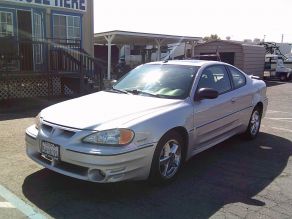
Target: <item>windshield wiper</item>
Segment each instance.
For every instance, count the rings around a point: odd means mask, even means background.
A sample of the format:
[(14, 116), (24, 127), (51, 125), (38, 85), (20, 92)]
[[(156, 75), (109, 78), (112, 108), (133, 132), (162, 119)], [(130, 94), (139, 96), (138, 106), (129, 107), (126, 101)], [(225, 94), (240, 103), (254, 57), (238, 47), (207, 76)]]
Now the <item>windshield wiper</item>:
[(113, 86), (109, 91), (114, 91), (119, 93), (128, 94), (128, 92), (124, 90), (114, 88)]
[(131, 90), (125, 90), (129, 93), (131, 93), (135, 95), (143, 94), (153, 97), (160, 97), (160, 95), (147, 92), (135, 89)]

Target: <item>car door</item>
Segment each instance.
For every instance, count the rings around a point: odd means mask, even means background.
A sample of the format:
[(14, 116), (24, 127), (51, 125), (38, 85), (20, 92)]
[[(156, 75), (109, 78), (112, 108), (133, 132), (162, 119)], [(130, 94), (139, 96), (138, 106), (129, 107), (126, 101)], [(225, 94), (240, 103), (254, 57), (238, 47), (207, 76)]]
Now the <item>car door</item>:
[(233, 95), (232, 102), (235, 108), (235, 110), (234, 108), (236, 114), (239, 119), (239, 125), (241, 125), (248, 122), (250, 118), (251, 111), (253, 106), (252, 107), (253, 90), (247, 88), (247, 81), (246, 77), (242, 72), (235, 68), (231, 66), (227, 66), (228, 69), (230, 73), (231, 78), (233, 85), (233, 90), (231, 93), (232, 97)]
[(222, 141), (234, 134), (234, 129), (238, 124), (238, 118), (234, 115), (235, 106), (232, 102), (232, 96), (230, 96), (232, 89), (232, 84), (228, 73), (224, 65), (217, 64), (207, 67), (203, 70), (198, 83), (196, 91), (202, 88), (212, 88), (217, 90), (219, 94), (218, 98), (212, 99), (207, 99), (196, 101), (194, 103), (194, 113), (195, 145), (194, 150), (201, 148), (209, 147)]

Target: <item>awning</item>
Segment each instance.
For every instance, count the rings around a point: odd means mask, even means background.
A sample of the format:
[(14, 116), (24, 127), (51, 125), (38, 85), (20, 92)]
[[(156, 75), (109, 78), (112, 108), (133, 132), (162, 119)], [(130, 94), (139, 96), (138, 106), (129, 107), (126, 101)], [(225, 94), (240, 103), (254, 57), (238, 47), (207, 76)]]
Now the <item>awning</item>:
[(179, 43), (198, 41), (202, 39), (201, 37), (178, 36), (174, 35), (153, 34), (149, 33), (132, 32), (122, 31), (108, 31), (110, 32), (106, 32), (98, 33), (94, 34), (94, 43), (99, 44), (106, 44), (108, 43), (105, 37), (109, 36), (114, 35), (114, 40), (113, 38), (112, 44), (123, 45), (131, 44), (140, 45), (150, 45), (155, 44), (156, 46), (156, 40), (160, 40), (161, 41), (161, 45), (165, 45)]
[(199, 41), (203, 39), (200, 37), (181, 36), (146, 33), (136, 32), (131, 32), (115, 30), (116, 31), (103, 32), (94, 34), (94, 43), (97, 44), (108, 45), (108, 79), (112, 78), (110, 74), (111, 70), (111, 47), (114, 43), (114, 45), (156, 45), (158, 50), (158, 57), (160, 57), (161, 50), (161, 46), (165, 46), (171, 44), (191, 43), (193, 46)]

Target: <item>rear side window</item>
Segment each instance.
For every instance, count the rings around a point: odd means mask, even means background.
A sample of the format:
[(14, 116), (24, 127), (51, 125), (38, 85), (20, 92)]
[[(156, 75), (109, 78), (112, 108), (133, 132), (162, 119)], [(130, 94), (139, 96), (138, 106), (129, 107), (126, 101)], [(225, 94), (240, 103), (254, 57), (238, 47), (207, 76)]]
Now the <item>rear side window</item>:
[(203, 88), (212, 88), (216, 90), (221, 94), (225, 93), (231, 90), (231, 84), (229, 79), (228, 74), (224, 66), (220, 65), (215, 65), (213, 66), (207, 67), (203, 72), (200, 79), (198, 86), (198, 89)]
[(229, 69), (232, 76), (232, 78), (234, 86), (235, 89), (239, 88), (245, 85), (246, 83), (246, 79), (244, 75), (239, 71), (236, 69), (232, 67), (228, 66)]

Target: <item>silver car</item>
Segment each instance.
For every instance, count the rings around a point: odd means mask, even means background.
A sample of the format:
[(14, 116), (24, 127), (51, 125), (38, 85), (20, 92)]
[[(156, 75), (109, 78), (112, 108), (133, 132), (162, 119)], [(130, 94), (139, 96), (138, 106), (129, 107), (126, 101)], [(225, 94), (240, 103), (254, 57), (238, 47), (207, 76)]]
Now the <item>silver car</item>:
[(190, 60), (181, 60), (149, 63), (139, 66), (131, 71), (109, 90), (99, 92), (57, 104), (42, 110), (36, 119), (36, 124), (26, 129), (26, 137), (27, 155), (37, 163), (49, 169), (68, 176), (88, 181), (104, 183), (128, 180), (142, 180), (147, 179), (155, 183), (163, 183), (173, 180), (177, 175), (183, 163), (196, 154), (213, 146), (237, 134), (243, 134), (246, 138), (253, 139), (258, 135), (262, 118), (266, 111), (267, 105), (266, 86), (264, 82), (247, 75), (240, 70), (226, 63), (210, 61)]

